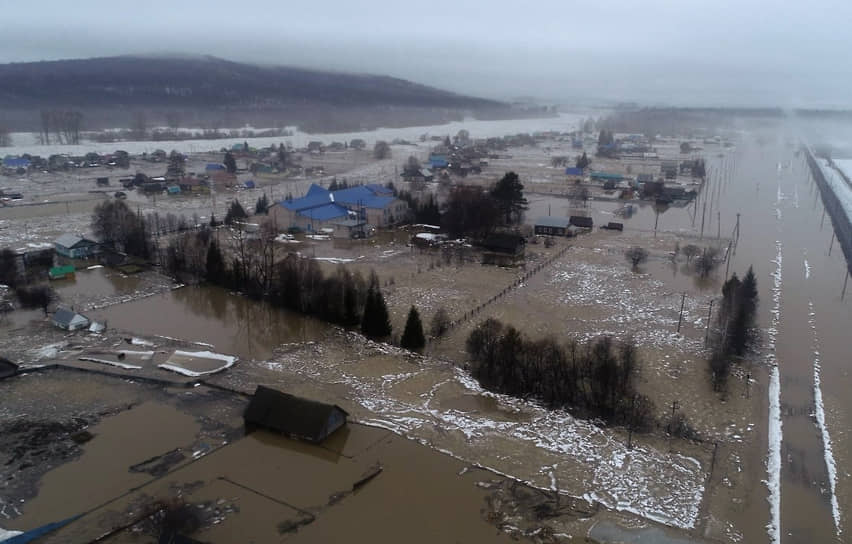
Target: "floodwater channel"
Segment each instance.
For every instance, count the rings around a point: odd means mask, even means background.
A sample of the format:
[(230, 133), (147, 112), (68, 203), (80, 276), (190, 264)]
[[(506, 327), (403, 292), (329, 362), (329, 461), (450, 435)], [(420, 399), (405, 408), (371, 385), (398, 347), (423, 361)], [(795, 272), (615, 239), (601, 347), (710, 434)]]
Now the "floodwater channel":
[[(763, 350), (767, 362), (777, 364), (780, 386), (780, 413), (782, 437), (780, 441), (780, 474), (770, 454), (766, 478), (775, 511), (769, 510), (769, 538), (787, 543), (840, 542), (844, 520), (843, 507), (849, 506), (849, 443), (846, 437), (852, 405), (848, 392), (850, 385), (848, 347), (844, 338), (852, 319), (849, 303), (841, 296), (847, 263), (833, 237), (830, 220), (824, 212), (821, 197), (803, 156), (793, 144), (795, 134), (783, 125), (759, 139), (746, 135), (732, 161), (722, 164), (712, 161), (717, 173), (713, 180), (719, 196), (716, 205), (724, 232), (733, 230), (739, 213), (740, 235), (730, 269), (742, 276), (750, 265), (755, 269), (760, 295), (759, 322), (764, 331)], [(814, 416), (824, 410), (827, 427), (842, 479), (833, 485), (827, 467), (830, 457)], [(755, 525), (744, 535), (747, 542), (765, 541), (764, 528)], [(743, 512), (754, 511), (754, 520), (766, 520), (766, 504), (749, 504)], [(777, 446), (779, 437), (770, 430), (769, 447)], [(832, 500), (839, 500), (840, 508), (832, 508)], [(772, 490), (780, 476), (780, 489)]]

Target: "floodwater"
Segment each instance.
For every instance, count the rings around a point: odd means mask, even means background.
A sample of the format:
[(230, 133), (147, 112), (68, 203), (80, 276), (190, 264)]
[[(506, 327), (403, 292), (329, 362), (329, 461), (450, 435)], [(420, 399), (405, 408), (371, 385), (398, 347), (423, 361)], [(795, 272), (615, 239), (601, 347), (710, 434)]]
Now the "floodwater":
[[(741, 276), (753, 265), (758, 282), (760, 300), (759, 321), (764, 330), (764, 351), (767, 362), (777, 362), (780, 378), (780, 400), (783, 437), (780, 453), (780, 530), (769, 530), (769, 537), (779, 536), (784, 543), (837, 542), (845, 539), (839, 535), (849, 511), (849, 444), (846, 435), (852, 404), (848, 391), (850, 386), (848, 348), (845, 337), (852, 318), (852, 309), (841, 296), (847, 264), (836, 242), (832, 245), (832, 228), (828, 217), (823, 217), (822, 201), (804, 158), (790, 142), (796, 137), (784, 125), (758, 139), (747, 134), (734, 157), (710, 162), (717, 174), (713, 180), (719, 195), (715, 209), (720, 213), (723, 232), (730, 232), (740, 214), (740, 238), (730, 269)], [(824, 444), (813, 414), (823, 409), (815, 401), (815, 373), (821, 369), (820, 392), (825, 402), (826, 426), (838, 459), (838, 521), (833, 518), (831, 491)], [(753, 520), (743, 528), (746, 542), (767, 541), (763, 522), (776, 523), (767, 513), (767, 503), (751, 503), (743, 511), (744, 518)], [(772, 486), (772, 468), (768, 475), (753, 475), (767, 478)]]
[[(791, 144), (787, 128), (779, 125), (766, 134), (745, 134), (736, 151), (708, 159), (710, 180), (696, 203), (662, 210), (641, 206), (630, 219), (612, 215), (621, 203), (592, 202), (594, 222), (623, 221), (627, 229), (676, 231), (708, 240), (731, 238), (739, 214), (740, 232), (729, 270), (742, 276), (753, 265), (760, 295), (759, 324), (765, 332), (761, 359), (778, 366), (783, 437), (781, 442), (780, 501), (776, 517), (766, 499), (772, 495), (762, 481), (774, 482), (773, 471), (752, 473), (750, 497), (732, 519), (745, 542), (766, 542), (778, 534), (787, 542), (842, 542), (850, 504), (850, 468), (852, 403), (845, 336), (852, 313), (842, 293), (847, 264), (837, 243), (832, 241), (832, 228), (804, 159)], [(671, 469), (673, 458), (650, 450), (629, 460), (626, 473), (593, 472), (584, 477), (589, 467), (571, 459), (604, 454), (601, 462), (624, 468), (625, 452), (607, 436), (572, 420), (517, 403), (499, 414), (502, 402), (483, 396), (453, 368), (414, 365), (402, 370), (397, 355), (340, 353), (341, 360), (325, 368), (317, 363), (327, 356), (317, 344), (317, 352), (290, 353), (267, 364), (268, 378), (286, 368), (314, 378), (325, 387), (303, 393), (335, 400), (329, 390), (348, 382), (362, 406), (355, 415), (372, 423), (446, 444), (447, 427), (458, 426), (465, 435), (452, 452), (464, 458), (485, 457), (513, 473), (528, 471), (521, 464), (553, 468), (538, 475), (534, 483), (545, 487), (553, 472), (576, 476), (577, 486), (613, 492), (613, 500), (641, 497), (644, 512), (674, 525), (689, 526), (698, 513), (680, 509), (702, 491), (704, 475), (689, 457), (678, 457), (680, 477), (662, 483), (664, 490), (636, 490), (643, 484), (641, 473)], [(212, 345), (216, 351), (256, 360), (271, 359), (281, 344), (322, 340), (333, 329), (327, 324), (250, 300), (214, 287), (194, 285), (94, 312), (92, 316), (135, 334), (168, 336)], [(568, 199), (532, 196), (530, 215), (567, 215)], [(826, 459), (837, 461), (837, 481), (832, 481)], [(404, 398), (414, 395), (412, 402), (395, 401), (390, 394), (398, 388)], [(814, 415), (824, 412), (826, 433), (821, 432)], [(560, 429), (549, 448), (531, 446), (549, 441), (554, 429)], [(416, 416), (429, 413), (434, 430)], [(658, 503), (659, 491), (673, 498), (667, 503)], [(345, 368), (352, 361), (361, 361), (358, 370)], [(824, 435), (830, 437), (832, 455), (828, 455)], [(481, 444), (488, 439), (490, 453), (483, 454)], [(780, 518), (778, 531), (766, 529)], [(702, 287), (718, 291), (718, 283)], [(754, 454), (766, 458), (766, 448)], [(515, 451), (530, 440), (529, 448)], [(235, 372), (236, 385), (243, 385)], [(495, 428), (504, 438), (495, 438)]]
[(89, 313), (97, 320), (106, 320), (111, 328), (117, 328), (137, 335), (170, 337), (210, 346), (218, 352), (234, 355), (244, 359), (265, 359), (271, 357), (273, 350), (281, 344), (320, 340), (329, 329), (329, 325), (321, 321), (255, 301), (214, 286), (199, 285), (185, 287), (123, 304), (113, 306)]
[(499, 120), (478, 120), (470, 119), (438, 125), (395, 128), (379, 128), (375, 130), (343, 133), (313, 134), (300, 131), (297, 127), (289, 127), (293, 132), (293, 136), (284, 136), (249, 138), (228, 138), (209, 140), (165, 141), (144, 141), (105, 143), (88, 142), (77, 145), (40, 145), (32, 143), (33, 134), (27, 133), (13, 133), (14, 147), (9, 151), (20, 154), (27, 153), (45, 156), (56, 153), (83, 154), (90, 152), (110, 153), (120, 148), (133, 154), (154, 151), (158, 149), (176, 150), (186, 153), (191, 152), (216, 151), (246, 141), (257, 148), (287, 142), (296, 147), (303, 147), (313, 140), (347, 142), (356, 138), (364, 139), (370, 147), (378, 140), (391, 141), (401, 139), (416, 143), (423, 134), (438, 136), (455, 135), (459, 130), (466, 129), (472, 138), (499, 137), (503, 135), (551, 130), (564, 131), (576, 130), (581, 119), (587, 114), (598, 113), (593, 111), (581, 113), (563, 113), (550, 118), (538, 118)]

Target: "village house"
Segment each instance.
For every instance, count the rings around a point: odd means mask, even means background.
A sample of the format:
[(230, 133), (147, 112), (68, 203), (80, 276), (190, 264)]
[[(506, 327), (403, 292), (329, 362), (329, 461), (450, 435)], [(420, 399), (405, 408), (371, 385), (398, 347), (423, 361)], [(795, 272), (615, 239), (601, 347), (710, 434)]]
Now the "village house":
[(244, 423), (248, 431), (258, 428), (279, 432), (290, 437), (314, 443), (320, 443), (337, 430), (346, 425), (348, 413), (340, 407), (294, 396), (259, 384), (244, 414)]
[(564, 217), (554, 217), (549, 216), (538, 218), (534, 224), (534, 233), (538, 235), (567, 236), (571, 236), (572, 235), (570, 218)]
[(313, 183), (305, 196), (296, 199), (277, 202), (270, 206), (268, 214), (269, 218), (279, 230), (297, 229), (308, 232), (317, 232), (323, 229), (332, 229), (336, 237), (350, 237), (364, 228), (365, 224), (375, 227), (384, 227), (392, 225), (406, 218), (409, 210), (407, 203), (395, 197), (390, 189), (377, 184), (358, 186), (331, 191)]
[(67, 258), (82, 259), (93, 257), (99, 252), (99, 243), (74, 234), (66, 233), (61, 236), (54, 242), (54, 246), (56, 253)]
[(64, 330), (73, 331), (84, 328), (89, 326), (91, 322), (88, 318), (67, 308), (59, 308), (54, 314), (52, 320), (54, 325)]

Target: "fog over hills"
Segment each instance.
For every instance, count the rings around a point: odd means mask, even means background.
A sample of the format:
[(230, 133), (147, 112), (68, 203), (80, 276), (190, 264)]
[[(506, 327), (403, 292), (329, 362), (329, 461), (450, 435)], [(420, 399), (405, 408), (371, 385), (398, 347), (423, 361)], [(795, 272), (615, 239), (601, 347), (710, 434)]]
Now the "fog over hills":
[(81, 110), (85, 116), (87, 128), (128, 126), (134, 112), (144, 111), (151, 123), (164, 123), (165, 112), (180, 111), (183, 126), (223, 127), (254, 123), (264, 126), (300, 123), (325, 128), (363, 128), (385, 124), (412, 124), (449, 121), (471, 113), (486, 116), (504, 116), (509, 114), (508, 105), (497, 101), (467, 96), (388, 76), (234, 62), (210, 56), (126, 56), (4, 64), (0, 66), (0, 118), (16, 130), (34, 130), (40, 110), (61, 109)]

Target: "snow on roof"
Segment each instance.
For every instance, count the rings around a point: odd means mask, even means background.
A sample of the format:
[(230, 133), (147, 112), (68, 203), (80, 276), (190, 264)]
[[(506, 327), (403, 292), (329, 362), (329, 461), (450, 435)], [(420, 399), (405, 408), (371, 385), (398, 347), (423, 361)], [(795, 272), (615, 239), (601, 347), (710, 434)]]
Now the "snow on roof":
[(69, 233), (65, 233), (55, 240), (55, 244), (67, 248), (72, 248), (78, 244), (82, 242), (92, 242), (80, 236), (75, 234)]

